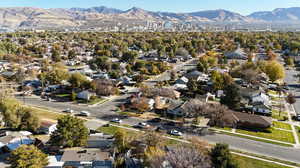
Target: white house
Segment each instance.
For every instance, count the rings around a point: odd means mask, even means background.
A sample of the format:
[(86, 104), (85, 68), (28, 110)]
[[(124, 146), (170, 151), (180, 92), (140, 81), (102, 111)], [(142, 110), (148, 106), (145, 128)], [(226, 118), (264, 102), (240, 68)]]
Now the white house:
[(83, 92), (79, 92), (77, 95), (77, 98), (80, 99), (86, 100), (90, 100), (91, 97), (96, 95), (96, 94), (89, 91), (81, 91)]

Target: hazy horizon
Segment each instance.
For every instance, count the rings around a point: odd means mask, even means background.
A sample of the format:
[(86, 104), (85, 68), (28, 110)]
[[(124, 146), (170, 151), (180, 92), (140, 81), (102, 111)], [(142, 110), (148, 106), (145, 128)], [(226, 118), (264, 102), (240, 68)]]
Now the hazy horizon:
[(188, 0), (184, 1), (180, 0), (163, 0), (165, 1), (153, 0), (150, 1), (146, 0), (86, 0), (52, 0), (51, 2), (47, 1), (35, 0), (31, 0), (29, 3), (28, 0), (2, 0), (0, 3), (0, 7), (27, 7), (50, 8), (87, 8), (92, 7), (105, 6), (110, 8), (114, 8), (122, 10), (126, 10), (131, 8), (136, 7), (151, 11), (157, 11), (170, 12), (183, 13), (199, 11), (206, 10), (213, 10), (222, 9), (231, 11), (246, 15), (259, 11), (271, 11), (277, 8), (300, 7), (300, 1), (294, 0), (242, 0), (244, 1), (238, 0)]

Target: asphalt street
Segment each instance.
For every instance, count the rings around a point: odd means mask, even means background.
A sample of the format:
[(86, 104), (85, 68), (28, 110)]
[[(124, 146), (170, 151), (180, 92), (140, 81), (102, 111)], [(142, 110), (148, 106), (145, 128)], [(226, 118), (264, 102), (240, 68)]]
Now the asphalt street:
[[(224, 143), (229, 144), (231, 148), (272, 157), (284, 160), (300, 163), (300, 149), (293, 148), (289, 147), (284, 147), (267, 143), (255, 141), (238, 137), (221, 134), (213, 134), (200, 137), (206, 140), (211, 143)], [(79, 105), (70, 103), (60, 102), (51, 102), (43, 100), (37, 97), (26, 97), (24, 102), (28, 105), (32, 105), (48, 108), (59, 112), (69, 108), (73, 109), (77, 112), (84, 111), (89, 111), (91, 114), (91, 118), (96, 119), (103, 121), (109, 121), (114, 118), (119, 116), (116, 110), (118, 105), (126, 99), (131, 93), (123, 95), (114, 97), (113, 96), (112, 100), (96, 106)], [(288, 70), (285, 81), (289, 84), (292, 93), (296, 94), (298, 100), (295, 106), (297, 112), (300, 112), (300, 93), (300, 88), (298, 88), (298, 85), (293, 85), (297, 83), (297, 79), (293, 76), (298, 73), (294, 70)], [(137, 118), (127, 117), (123, 118), (123, 124), (135, 125), (139, 122), (143, 122), (144, 120)], [(146, 82), (152, 83), (169, 78), (170, 73), (165, 73), (157, 77)], [(176, 71), (183, 69), (188, 69), (195, 65), (190, 65), (190, 63), (186, 63), (185, 65), (179, 65), (175, 67)], [(92, 127), (98, 127), (97, 122), (96, 121)], [(18, 98), (23, 101), (22, 97)]]
[(296, 103), (294, 105), (295, 110), (297, 114), (300, 114), (300, 85), (298, 84), (299, 80), (299, 77), (296, 76), (300, 73), (298, 72), (294, 69), (288, 69), (290, 70), (286, 70), (285, 84), (286, 83), (289, 87), (289, 91), (287, 91), (295, 95), (296, 99)]

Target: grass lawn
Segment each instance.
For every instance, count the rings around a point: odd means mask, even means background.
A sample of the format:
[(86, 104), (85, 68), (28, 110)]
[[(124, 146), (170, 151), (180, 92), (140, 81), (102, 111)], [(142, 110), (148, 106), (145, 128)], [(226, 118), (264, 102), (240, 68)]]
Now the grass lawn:
[(278, 95), (278, 92), (273, 90), (268, 90), (268, 92), (266, 93), (274, 95)]
[(296, 126), (295, 126), (297, 133), (299, 141), (300, 139), (300, 127)]
[(34, 107), (30, 107), (32, 108), (34, 113), (38, 115), (36, 116), (39, 117), (41, 119), (47, 119), (56, 120), (60, 117), (64, 115), (63, 114), (59, 114), (47, 109)]
[(56, 96), (62, 98), (69, 97), (70, 99), (71, 95), (72, 94), (56, 94)]
[(107, 101), (107, 99), (101, 98), (95, 98), (95, 99), (87, 101), (85, 100), (81, 100), (83, 99), (76, 100), (77, 103), (79, 103), (91, 105), (103, 103)]
[(258, 131), (257, 132), (253, 131), (238, 129), (235, 131), (242, 134), (245, 134), (260, 137), (275, 140), (291, 143), (295, 143), (295, 141), (292, 132), (291, 132), (280, 130), (273, 128), (269, 128), (270, 133), (266, 132)]
[(88, 102), (89, 105), (99, 104), (98, 103), (100, 104), (101, 103), (103, 103), (107, 101), (107, 99), (101, 98), (97, 98), (95, 99), (94, 99)]
[(286, 112), (281, 112), (280, 114), (278, 110), (272, 110), (272, 118), (279, 120), (283, 120), (288, 118), (288, 113)]
[(287, 168), (289, 167), (279, 165), (274, 163), (271, 163), (263, 161), (250, 158), (246, 157), (233, 154), (232, 153), (233, 158), (238, 164), (240, 168)]
[(256, 141), (265, 142), (263, 143), (268, 143), (276, 145), (278, 145), (286, 147), (293, 147), (293, 145), (286, 144), (277, 142), (275, 142), (267, 140), (260, 139), (246, 136), (235, 134), (234, 133), (222, 132), (222, 134), (231, 135), (229, 136), (234, 136), (238, 137), (252, 140)]
[(287, 123), (280, 122), (276, 121), (273, 121), (273, 125), (274, 127), (288, 130), (292, 130), (291, 125)]
[(97, 130), (106, 134), (113, 135), (119, 130), (124, 131), (128, 134), (134, 136), (138, 135), (138, 132), (137, 131), (133, 131), (121, 128), (115, 126), (111, 126), (105, 127), (107, 126), (101, 126), (103, 127), (99, 127)]

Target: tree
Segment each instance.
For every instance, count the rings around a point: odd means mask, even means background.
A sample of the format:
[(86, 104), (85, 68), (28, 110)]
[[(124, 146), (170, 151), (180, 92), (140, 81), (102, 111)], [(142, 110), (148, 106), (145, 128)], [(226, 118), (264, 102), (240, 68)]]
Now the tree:
[(266, 63), (265, 68), (265, 72), (273, 83), (274, 82), (277, 80), (282, 79), (285, 77), (285, 72), (284, 68), (279, 62), (275, 61), (270, 61)]
[(69, 81), (73, 88), (82, 88), (82, 86), (86, 84), (88, 81), (86, 77), (87, 76), (85, 76), (78, 72), (77, 72), (75, 73), (74, 73), (70, 76)]
[(53, 69), (49, 72), (45, 74), (45, 79), (51, 84), (60, 84), (62, 81), (67, 80), (68, 80), (69, 76), (69, 74), (66, 69), (65, 69), (61, 67), (53, 67)]
[(129, 135), (128, 134), (126, 131), (118, 129), (114, 135), (114, 144), (115, 144), (118, 151), (118, 153), (125, 153), (129, 148), (130, 150), (130, 142), (131, 142), (133, 137)]
[(60, 51), (56, 49), (52, 49), (52, 56), (51, 56), (53, 61), (56, 62), (60, 62), (61, 60)]
[(68, 59), (74, 59), (75, 58), (77, 54), (75, 50), (70, 50), (68, 53)]
[(240, 107), (240, 103), (241, 97), (239, 92), (239, 88), (236, 85), (232, 84), (231, 85), (227, 85), (224, 90), (225, 96), (222, 96), (221, 99), (220, 103), (226, 105), (231, 109), (239, 109)]
[(48, 160), (47, 155), (40, 151), (39, 149), (32, 145), (21, 145), (20, 147), (15, 150), (11, 153), (11, 156), (9, 161), (11, 165), (10, 167), (13, 168), (39, 168), (44, 167), (48, 165)]
[(221, 73), (217, 71), (213, 71), (211, 74), (211, 79), (213, 83), (213, 89), (216, 90), (222, 90), (228, 85), (232, 84), (233, 82), (233, 80), (231, 76), (227, 73)]
[(135, 62), (135, 61), (138, 56), (138, 52), (136, 51), (129, 51), (127, 52), (126, 52), (123, 54), (122, 59), (123, 61), (132, 63)]
[(85, 127), (84, 122), (84, 121), (75, 117), (68, 115), (67, 115), (58, 119), (57, 129), (52, 135), (51, 133), (50, 142), (51, 144), (56, 146), (71, 147), (78, 147), (85, 146), (87, 142), (88, 134), (89, 133), (87, 128)]
[(285, 61), (286, 65), (292, 67), (296, 64), (294, 64), (294, 59), (292, 57), (288, 57)]
[(231, 156), (229, 148), (227, 144), (216, 144), (216, 145), (212, 150), (210, 156), (211, 154), (211, 157), (212, 163), (215, 168), (238, 168), (238, 166), (234, 161)]
[(287, 103), (289, 103), (291, 105), (295, 103), (296, 103), (296, 101), (295, 96), (291, 93), (290, 92), (286, 98)]
[(30, 108), (25, 107), (21, 106), (20, 102), (17, 100), (13, 98), (4, 98), (0, 103), (0, 110), (3, 117), (3, 121), (5, 122), (5, 126), (9, 128), (13, 128), (21, 130), (36, 131), (39, 126), (39, 120), (37, 116), (31, 111), (34, 111)]
[(172, 148), (166, 153), (165, 160), (169, 163), (172, 168), (210, 168), (211, 166), (211, 164), (210, 157), (208, 156), (204, 153), (195, 149), (193, 146), (184, 146), (182, 145), (174, 148)]
[(178, 75), (176, 71), (174, 70), (173, 69), (170, 73), (170, 79), (173, 81), (175, 81)]

